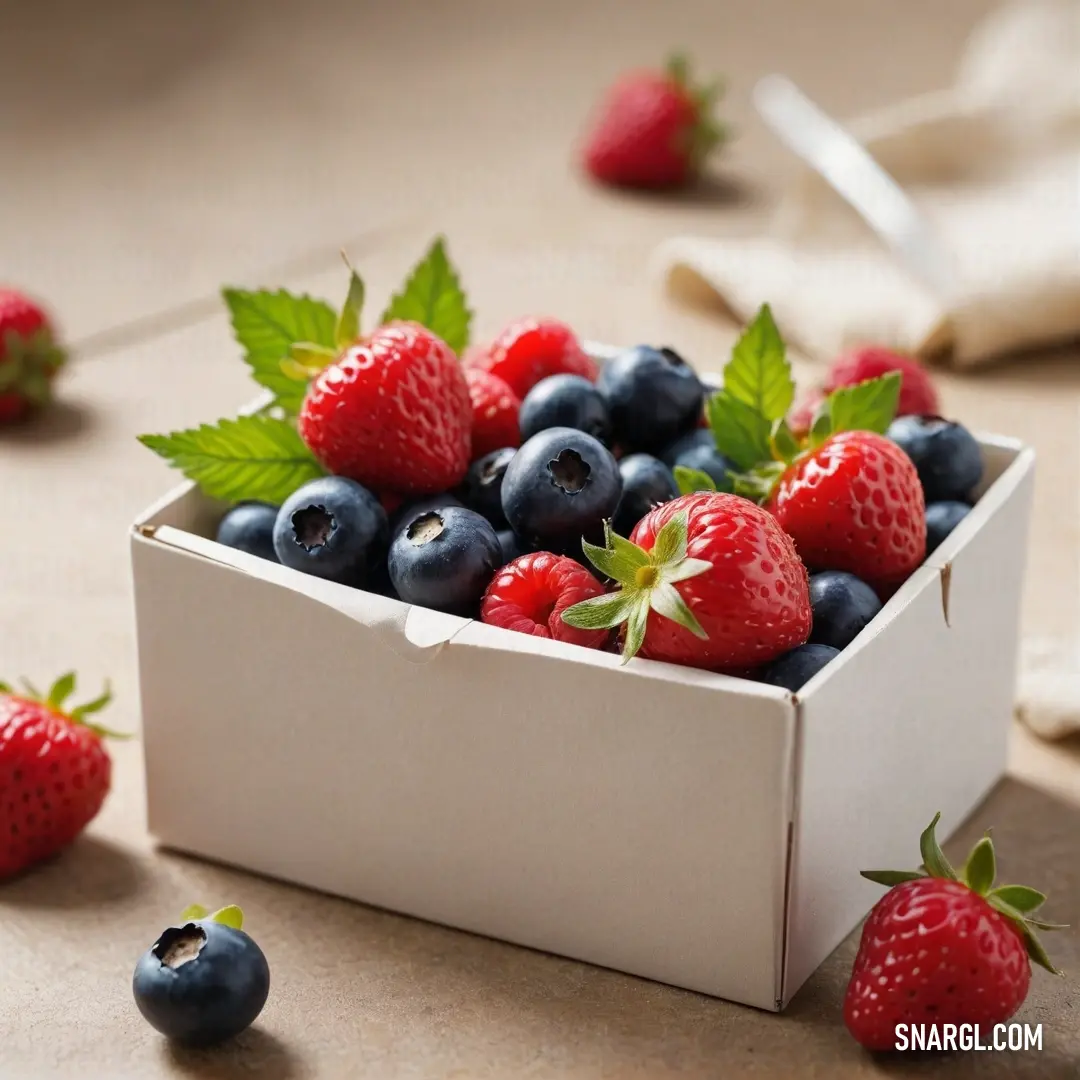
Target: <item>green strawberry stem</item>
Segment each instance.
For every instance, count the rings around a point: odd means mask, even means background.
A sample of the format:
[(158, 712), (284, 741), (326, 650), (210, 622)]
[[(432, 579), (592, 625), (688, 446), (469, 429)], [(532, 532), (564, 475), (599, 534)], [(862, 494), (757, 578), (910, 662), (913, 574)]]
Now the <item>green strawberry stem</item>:
[(1035, 933), (1036, 929), (1050, 930), (1065, 929), (1062, 925), (1043, 921), (1031, 915), (1047, 900), (1045, 895), (1030, 887), (1018, 885), (1004, 885), (994, 888), (996, 873), (996, 856), (989, 832), (975, 844), (960, 874), (953, 868), (941, 849), (936, 837), (935, 831), (941, 815), (939, 811), (921, 835), (920, 842), (923, 871), (863, 870), (860, 876), (891, 888), (902, 883), (928, 877), (959, 882), (986, 900), (994, 909), (1014, 923), (1022, 935), (1030, 960), (1054, 974), (1062, 974), (1052, 964), (1043, 946)]
[(192, 904), (181, 913), (180, 918), (181, 922), (201, 921), (207, 919), (230, 927), (237, 930), (243, 929), (243, 912), (237, 905), (228, 905), (212, 913), (204, 906), (197, 904)]
[(688, 520), (686, 513), (678, 513), (657, 534), (651, 553), (611, 530), (610, 522), (605, 522), (605, 548), (583, 541), (582, 550), (599, 572), (619, 584), (619, 590), (583, 601), (563, 611), (562, 618), (567, 625), (583, 629), (608, 629), (627, 624), (621, 658), (624, 664), (637, 654), (644, 642), (649, 612), (655, 611), (703, 639), (708, 636), (674, 585), (712, 568), (711, 562), (687, 557)]
[(132, 738), (132, 734), (117, 732), (95, 723), (86, 723), (86, 718), (104, 709), (112, 700), (111, 686), (107, 680), (102, 694), (86, 703), (69, 709), (63, 708), (76, 687), (76, 676), (74, 672), (68, 672), (58, 678), (51, 686), (48, 692), (43, 694), (27, 679), (20, 679), (24, 692), (18, 692), (8, 683), (0, 682), (0, 694), (6, 694), (43, 705), (68, 719), (73, 723), (87, 728), (99, 736), (118, 739)]
[(695, 85), (691, 77), (690, 64), (687, 56), (680, 52), (670, 56), (665, 65), (665, 72), (668, 78), (678, 86), (694, 107), (694, 124), (688, 136), (688, 151), (693, 171), (697, 172), (712, 151), (728, 137), (728, 130), (715, 116), (715, 106), (725, 91), (722, 80), (715, 80), (702, 86)]

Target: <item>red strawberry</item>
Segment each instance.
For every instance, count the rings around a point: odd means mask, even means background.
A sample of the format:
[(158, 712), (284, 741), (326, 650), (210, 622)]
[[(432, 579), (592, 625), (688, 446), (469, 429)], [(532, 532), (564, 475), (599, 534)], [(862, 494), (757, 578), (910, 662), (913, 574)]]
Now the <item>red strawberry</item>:
[(832, 435), (817, 449), (796, 460), (781, 476), (767, 505), (785, 531), (791, 536), (805, 564), (812, 569), (847, 570), (887, 595), (925, 559), (926, 529), (924, 497), (918, 475), (910, 459), (896, 444), (875, 432), (856, 430)]
[(709, 153), (723, 140), (723, 130), (710, 115), (720, 87), (697, 88), (691, 85), (685, 60), (674, 58), (664, 71), (644, 70), (626, 74), (609, 90), (584, 150), (584, 166), (595, 179), (611, 185), (656, 189), (676, 187), (696, 177)]
[(51, 396), (51, 380), (66, 358), (64, 352), (56, 345), (51, 327), (45, 314), (37, 304), (15, 290), (0, 288), (0, 423), (18, 420), (30, 411), (46, 404)]
[(872, 910), (864, 926), (844, 1004), (844, 1022), (855, 1039), (871, 1051), (896, 1049), (896, 1029), (899, 1024), (978, 1025), (985, 1039), (991, 1027), (1012, 1017), (1028, 995), (1031, 960), (1056, 973), (1033, 930), (1058, 928), (1031, 915), (1047, 898), (1032, 888), (1010, 885), (992, 888), (996, 871), (993, 845), (988, 834), (975, 846), (961, 874), (952, 869), (938, 845), (933, 832), (941, 815), (936, 815), (920, 841), (925, 872), (865, 871), (863, 877), (892, 887)]
[(557, 320), (545, 318), (522, 318), (510, 324), (483, 353), (479, 352), (470, 355), (469, 366), (481, 368), (501, 378), (519, 398), (523, 398), (536, 383), (548, 376), (562, 373), (579, 375), (595, 382), (599, 369), (594, 360), (585, 353), (577, 337), (569, 327)]
[(808, 577), (792, 543), (770, 514), (745, 498), (712, 492), (695, 492), (656, 507), (637, 524), (629, 542), (609, 532), (607, 548), (582, 547), (600, 572), (622, 584), (619, 593), (580, 604), (562, 617), (573, 626), (593, 629), (627, 623), (623, 658), (635, 655), (723, 672), (762, 665), (807, 640), (811, 628)]
[(826, 395), (841, 387), (853, 386), (898, 371), (901, 376), (901, 386), (896, 415), (938, 415), (940, 411), (937, 392), (928, 372), (916, 359), (878, 346), (864, 346), (855, 349), (834, 361), (829, 370), (824, 387)]
[(66, 848), (97, 814), (110, 788), (111, 763), (101, 738), (110, 733), (85, 720), (109, 703), (109, 690), (94, 701), (64, 713), (62, 706), (74, 689), (74, 675), (67, 675), (57, 681), (45, 697), (29, 688), (27, 694), (17, 694), (9, 687), (0, 683), (0, 821), (5, 822), (0, 834), (0, 881)]
[(469, 464), (472, 411), (466, 379), (452, 350), (428, 329), (411, 322), (393, 322), (346, 349), (338, 359), (316, 375), (306, 393), (298, 422), (299, 433), (318, 460), (332, 473), (350, 478), (372, 488), (411, 494), (435, 494), (459, 484)]
[(489, 372), (474, 367), (465, 369), (465, 376), (471, 400), (472, 414), (472, 454), (473, 460), (503, 447), (518, 447), (521, 441), (518, 420), (521, 403), (503, 380)]
[(486, 591), (481, 608), (481, 620), (486, 623), (534, 636), (553, 639), (594, 649), (603, 648), (611, 637), (609, 629), (579, 630), (564, 622), (561, 616), (566, 609), (580, 601), (605, 594), (605, 588), (589, 571), (572, 559), (547, 552), (537, 552), (521, 556), (499, 570)]

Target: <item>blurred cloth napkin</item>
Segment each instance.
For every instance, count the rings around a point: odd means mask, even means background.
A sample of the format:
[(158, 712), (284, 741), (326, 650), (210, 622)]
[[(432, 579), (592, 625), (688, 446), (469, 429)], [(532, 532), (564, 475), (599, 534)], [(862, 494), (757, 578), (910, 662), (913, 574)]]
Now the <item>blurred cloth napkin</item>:
[(851, 120), (846, 127), (916, 203), (952, 260), (954, 284), (948, 296), (936, 295), (900, 264), (845, 202), (813, 171), (802, 165), (766, 236), (747, 239), (676, 238), (663, 245), (655, 256), (670, 291), (692, 302), (720, 303), (742, 322), (767, 300), (786, 338), (811, 356), (828, 360), (853, 343), (876, 342), (924, 357), (946, 358), (958, 365), (976, 365), (1003, 353), (1080, 336), (1080, 0), (1029, 0), (1000, 9), (977, 28), (967, 45), (952, 88), (906, 100)]

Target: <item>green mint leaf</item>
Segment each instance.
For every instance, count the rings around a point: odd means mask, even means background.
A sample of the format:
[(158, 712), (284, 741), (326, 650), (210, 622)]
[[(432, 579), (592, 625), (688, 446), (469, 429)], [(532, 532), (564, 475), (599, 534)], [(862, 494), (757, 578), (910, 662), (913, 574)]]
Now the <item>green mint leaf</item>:
[(332, 350), (336, 348), (336, 315), (328, 304), (307, 296), (296, 296), (284, 291), (247, 291), (226, 287), (222, 294), (230, 312), (235, 338), (245, 351), (245, 360), (255, 381), (275, 394), (276, 403), (289, 412), (298, 412), (306, 389), (305, 384), (289, 377), (281, 369), (280, 362), (289, 356), (292, 346), (299, 342), (306, 342)]
[(833, 432), (831, 410), (829, 401), (825, 400), (815, 412), (809, 434), (809, 445), (811, 449), (818, 449)]
[(622, 654), (622, 665), (628, 663), (637, 653), (644, 643), (650, 606), (648, 595), (641, 595), (636, 603), (631, 607), (628, 615)]
[(181, 922), (198, 921), (207, 917), (209, 913), (205, 907), (197, 904), (193, 904), (184, 909), (180, 916)]
[(628, 619), (632, 608), (641, 602), (641, 592), (633, 589), (625, 589), (617, 592), (595, 597), (582, 601), (565, 610), (561, 617), (566, 624), (581, 629), (606, 629), (618, 626)]
[(163, 435), (142, 435), (139, 440), (196, 483), (209, 497), (228, 501), (257, 500), (279, 504), (301, 485), (325, 473), (301, 439), (294, 425), (287, 421), (259, 415), (251, 415)]
[(770, 442), (771, 422), (742, 401), (733, 397), (727, 390), (721, 390), (711, 396), (707, 407), (709, 423), (718, 450), (741, 470), (749, 470), (762, 461), (770, 460), (772, 455)]
[(985, 895), (992, 885), (996, 872), (996, 863), (992, 841), (989, 836), (985, 836), (973, 848), (964, 869), (963, 878), (971, 889), (980, 895)]
[(776, 454), (783, 462), (790, 464), (800, 452), (801, 448), (798, 442), (785, 419), (781, 418), (774, 423), (772, 433), (772, 443)]
[(1030, 887), (1018, 885), (1004, 885), (994, 890), (990, 895), (998, 898), (1025, 915), (1038, 909), (1047, 900), (1046, 895)]
[(684, 466), (676, 465), (673, 470), (675, 480), (681, 495), (704, 491), (716, 492), (717, 488), (711, 476), (702, 471)]
[(395, 295), (380, 320), (383, 324), (395, 320), (413, 321), (426, 327), (438, 336), (459, 355), (469, 343), (469, 330), (472, 317), (456, 271), (448, 259), (443, 238), (439, 237), (433, 243), (426, 255), (414, 269), (400, 292)]
[(935, 830), (940, 818), (940, 812), (938, 812), (920, 838), (920, 850), (924, 866), (930, 876), (952, 880), (958, 880), (958, 876), (948, 861), (941, 849), (936, 838)]
[(791, 407), (795, 392), (795, 386), (786, 356), (784, 344), (774, 321), (769, 306), (765, 303), (754, 320), (746, 329), (734, 347), (731, 359), (724, 369), (724, 389), (733, 397), (770, 422), (781, 419)]
[(55, 708), (59, 709), (75, 689), (77, 675), (73, 672), (68, 672), (56, 680), (49, 690), (46, 703)]
[(650, 560), (655, 567), (663, 567), (686, 558), (687, 551), (687, 539), (688, 521), (686, 512), (679, 512), (664, 525), (656, 536)]
[(896, 885), (925, 877), (926, 875), (918, 872), (910, 871), (870, 870), (860, 872), (860, 876), (868, 880), (890, 888)]
[(652, 609), (662, 616), (671, 620), (701, 639), (708, 640), (708, 635), (673, 584), (667, 581), (661, 581), (651, 591), (650, 601)]
[(242, 929), (243, 923), (243, 914), (241, 909), (235, 905), (228, 905), (214, 912), (209, 917), (212, 921), (232, 928), (238, 930)]
[(902, 376), (896, 371), (853, 386), (840, 388), (832, 393), (828, 399), (832, 433), (853, 430), (869, 430), (883, 435), (895, 417), (898, 404)]
[(343, 349), (352, 344), (360, 335), (360, 320), (365, 294), (364, 284), (358, 274), (350, 268), (350, 282), (347, 297), (338, 316), (335, 331), (336, 346)]

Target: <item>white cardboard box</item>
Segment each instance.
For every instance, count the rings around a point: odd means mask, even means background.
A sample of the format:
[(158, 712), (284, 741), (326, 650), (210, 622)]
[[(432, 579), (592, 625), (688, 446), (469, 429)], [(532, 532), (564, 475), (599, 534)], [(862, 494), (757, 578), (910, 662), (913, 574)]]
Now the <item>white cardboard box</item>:
[(975, 509), (840, 657), (795, 696), (777, 688), (643, 659), (621, 668), (617, 657), (418, 609), (299, 573), (208, 541), (221, 510), (185, 484), (143, 515), (133, 528), (132, 543), (150, 830), (168, 846), (386, 908), (759, 1007), (778, 1011), (872, 906), (882, 890), (858, 877), (860, 868), (913, 866), (919, 833), (939, 809), (945, 834), (955, 828), (1003, 774), (1015, 679), (1019, 611), (1034, 455), (1013, 441), (986, 437), (987, 489)]

